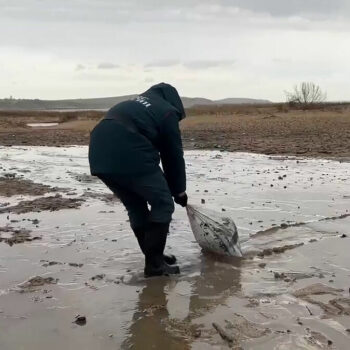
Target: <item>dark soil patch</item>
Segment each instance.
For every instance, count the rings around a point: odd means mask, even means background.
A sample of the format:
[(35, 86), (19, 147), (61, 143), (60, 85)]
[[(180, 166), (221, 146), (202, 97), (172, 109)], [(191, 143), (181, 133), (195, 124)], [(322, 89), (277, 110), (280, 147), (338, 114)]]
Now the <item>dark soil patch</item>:
[[(0, 227), (0, 242), (3, 242), (11, 246), (15, 244), (34, 241), (35, 240), (39, 240), (42, 238), (37, 236), (33, 237), (30, 234), (31, 231), (23, 228), (19, 229), (16, 229), (12, 227), (8, 226), (4, 227)], [(5, 233), (6, 237), (3, 236)]]
[(54, 211), (65, 209), (74, 209), (79, 208), (84, 201), (83, 199), (75, 198), (65, 198), (58, 194), (57, 195), (48, 197), (41, 197), (33, 200), (21, 201), (16, 205), (4, 208), (0, 208), (0, 213), (10, 213), (21, 214), (31, 212)]
[(47, 185), (36, 183), (30, 180), (19, 178), (14, 176), (12, 177), (0, 177), (0, 196), (9, 197), (16, 195), (22, 195), (41, 196), (46, 193), (51, 192), (63, 191), (66, 189), (61, 189), (57, 187), (51, 187)]

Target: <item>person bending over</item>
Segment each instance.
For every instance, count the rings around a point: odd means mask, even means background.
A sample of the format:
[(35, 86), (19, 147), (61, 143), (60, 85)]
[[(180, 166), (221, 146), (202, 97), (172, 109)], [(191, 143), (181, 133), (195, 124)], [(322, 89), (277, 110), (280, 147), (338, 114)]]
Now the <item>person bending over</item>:
[[(185, 208), (187, 204), (185, 164), (179, 123), (185, 116), (185, 111), (177, 90), (172, 85), (161, 83), (151, 87), (145, 92), (130, 100), (119, 103), (110, 109), (105, 116), (91, 132), (89, 151), (89, 159), (91, 174), (100, 178), (122, 202), (128, 213), (131, 227), (145, 256), (145, 266), (144, 271), (145, 277), (176, 274), (180, 272), (175, 256), (164, 254), (167, 236), (174, 209), (174, 201)], [(161, 160), (163, 171), (159, 168)]]

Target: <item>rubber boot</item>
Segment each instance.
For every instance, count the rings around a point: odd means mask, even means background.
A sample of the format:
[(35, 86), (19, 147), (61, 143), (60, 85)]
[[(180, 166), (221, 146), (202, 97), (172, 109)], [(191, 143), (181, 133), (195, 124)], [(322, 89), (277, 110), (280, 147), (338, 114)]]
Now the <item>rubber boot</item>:
[[(134, 228), (133, 231), (137, 239), (141, 250), (143, 254), (145, 254), (144, 249), (144, 241), (145, 233), (146, 229), (143, 227), (139, 227), (141, 228)], [(172, 265), (176, 264), (177, 260), (174, 254), (163, 254), (164, 260), (168, 265)]]
[(171, 266), (165, 262), (163, 254), (166, 242), (168, 230), (169, 230), (169, 223), (166, 224), (162, 223), (151, 223), (145, 233), (144, 241), (145, 265), (144, 273), (145, 277), (160, 276), (164, 275), (167, 276), (180, 273), (179, 267), (177, 265)]

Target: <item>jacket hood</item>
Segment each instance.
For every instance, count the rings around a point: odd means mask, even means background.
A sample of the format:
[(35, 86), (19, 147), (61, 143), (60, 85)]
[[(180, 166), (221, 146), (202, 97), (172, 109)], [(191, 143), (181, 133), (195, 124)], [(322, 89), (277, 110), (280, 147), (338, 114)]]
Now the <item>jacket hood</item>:
[(185, 118), (186, 116), (185, 110), (183, 104), (179, 95), (177, 91), (172, 85), (165, 83), (160, 83), (155, 85), (150, 88), (144, 93), (141, 95), (149, 96), (156, 95), (156, 96), (161, 98), (166, 101), (172, 106), (175, 108), (179, 115), (180, 119), (181, 120)]

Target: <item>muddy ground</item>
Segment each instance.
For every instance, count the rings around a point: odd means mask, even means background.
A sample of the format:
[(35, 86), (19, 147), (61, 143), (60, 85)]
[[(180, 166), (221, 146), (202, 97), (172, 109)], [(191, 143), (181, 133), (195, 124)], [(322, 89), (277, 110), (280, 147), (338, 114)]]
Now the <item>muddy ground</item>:
[(274, 157), (240, 153), (197, 151), (186, 152), (190, 203), (207, 207), (234, 219), (238, 227), (244, 259), (226, 258), (205, 254), (194, 241), (184, 209), (177, 208), (166, 248), (178, 257), (182, 275), (171, 278), (143, 279), (143, 259), (129, 226), (124, 208), (97, 179), (88, 174), (87, 147), (0, 147), (0, 349), (55, 350), (82, 348), (88, 350), (105, 349), (246, 349), (258, 350), (283, 349), (347, 349), (350, 337), (350, 233), (349, 229), (350, 167), (348, 162), (287, 157)]
[[(282, 104), (265, 106), (247, 106), (195, 107), (187, 111), (188, 116), (181, 124), (185, 149), (216, 149), (230, 151), (250, 152), (275, 155), (277, 154), (296, 155), (325, 158), (350, 159), (350, 108), (348, 104), (326, 105), (304, 110)], [(19, 112), (11, 111), (0, 111), (0, 145), (35, 145), (46, 146), (87, 145), (89, 141), (89, 134), (94, 126), (103, 116), (103, 112), (84, 111), (76, 112), (43, 112), (23, 111)], [(35, 122), (57, 122), (58, 126), (31, 128), (25, 124)]]
[(6, 197), (10, 197), (16, 195), (26, 195), (37, 196), (45, 194), (51, 192), (63, 191), (65, 189), (55, 188), (45, 185), (39, 183), (35, 183), (31, 180), (23, 179), (23, 174), (13, 173), (5, 173), (3, 177), (0, 177), (0, 196)]

